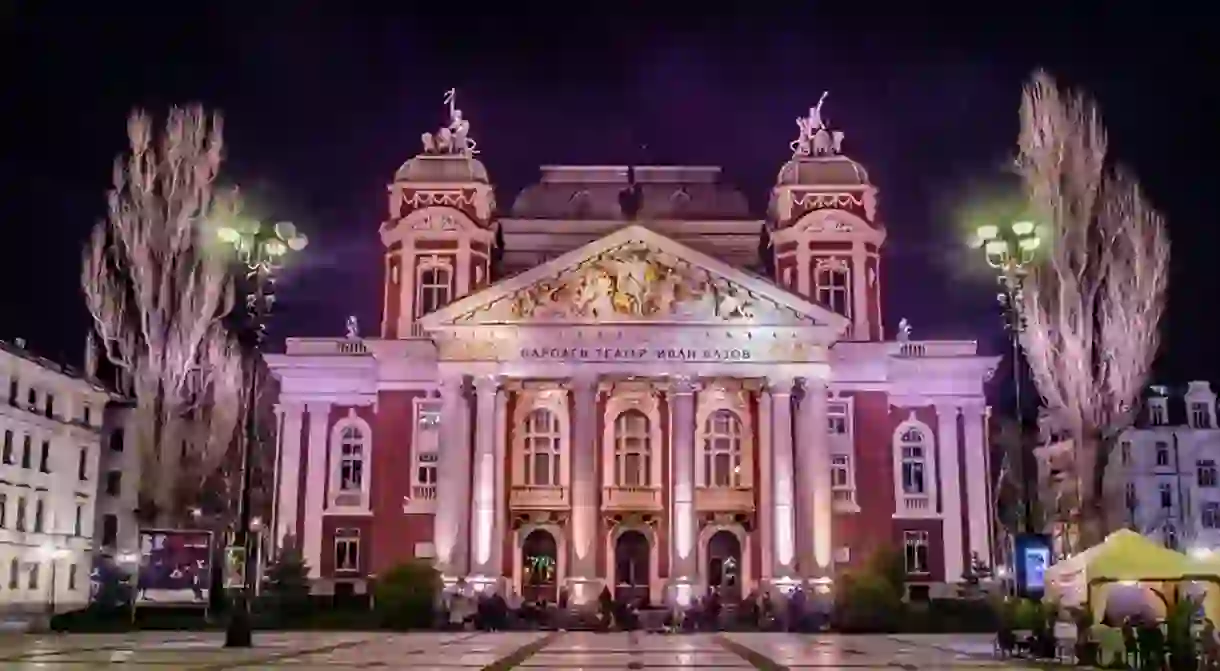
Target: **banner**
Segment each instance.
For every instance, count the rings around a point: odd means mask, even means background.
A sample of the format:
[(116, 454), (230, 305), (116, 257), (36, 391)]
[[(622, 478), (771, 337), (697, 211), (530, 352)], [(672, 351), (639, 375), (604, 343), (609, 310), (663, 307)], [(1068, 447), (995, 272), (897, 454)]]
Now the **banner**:
[(211, 574), (211, 556), (212, 534), (207, 531), (150, 529), (140, 531), (140, 564), (138, 575), (136, 602), (141, 605), (190, 605), (207, 606)]

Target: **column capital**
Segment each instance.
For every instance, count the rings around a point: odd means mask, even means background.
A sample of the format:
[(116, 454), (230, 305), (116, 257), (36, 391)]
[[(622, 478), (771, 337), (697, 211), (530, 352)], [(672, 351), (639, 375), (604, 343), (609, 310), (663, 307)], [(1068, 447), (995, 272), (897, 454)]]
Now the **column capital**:
[(790, 375), (768, 375), (765, 381), (765, 387), (767, 391), (773, 395), (792, 395), (793, 389), (795, 382), (795, 378)]
[(480, 394), (494, 394), (500, 389), (502, 381), (501, 376), (493, 374), (479, 375), (474, 377), (473, 381), (476, 392)]
[(455, 392), (460, 393), (464, 386), (464, 376), (456, 373), (445, 373), (437, 379), (437, 383), (438, 389), (442, 395)]
[(574, 392), (596, 392), (600, 381), (599, 377), (596, 373), (581, 372), (569, 377), (565, 386)]
[(690, 395), (696, 393), (701, 387), (697, 378), (690, 376), (680, 376), (669, 377), (667, 388), (669, 393), (677, 395)]
[(305, 410), (311, 414), (318, 413), (328, 413), (333, 405), (330, 401), (309, 401), (305, 403)]
[(955, 418), (960, 413), (965, 410), (958, 401), (940, 400), (936, 400), (933, 404), (937, 412), (938, 417), (948, 415)]
[(802, 378), (802, 385), (805, 390), (809, 392), (816, 392), (824, 394), (828, 391), (828, 382), (825, 378), (812, 376), (806, 376)]

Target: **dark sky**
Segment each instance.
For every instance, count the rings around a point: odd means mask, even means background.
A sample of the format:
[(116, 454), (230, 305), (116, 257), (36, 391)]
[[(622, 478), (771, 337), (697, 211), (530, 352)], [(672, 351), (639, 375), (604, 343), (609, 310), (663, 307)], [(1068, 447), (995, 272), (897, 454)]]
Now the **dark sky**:
[[(283, 310), (273, 327), (277, 335), (340, 335), (348, 313), (373, 330), (380, 301), (378, 224), (385, 208), (385, 184), (399, 164), (417, 152), (419, 135), (443, 122), (442, 92), (455, 86), (504, 206), (537, 175), (538, 164), (630, 162), (717, 164), (746, 192), (760, 216), (800, 115), (828, 88), (827, 116), (847, 134), (846, 151), (868, 167), (882, 194), (882, 212), (888, 227), (886, 304), (890, 329), (905, 315), (919, 337), (979, 338), (993, 352), (1003, 345), (991, 286), (972, 252), (963, 250), (962, 205), (992, 185), (1015, 144), (1020, 85), (1034, 67), (1045, 66), (1063, 81), (1089, 89), (1103, 106), (1115, 155), (1133, 167), (1170, 222), (1175, 258), (1171, 303), (1159, 375), (1163, 380), (1220, 379), (1210, 318), (1217, 290), (1215, 188), (1220, 110), (1213, 68), (1220, 32), (1214, 19), (1161, 1), (1140, 12), (1112, 2), (1104, 14), (1079, 3), (974, 3), (978, 16), (918, 3), (881, 4), (804, 2), (806, 13), (767, 11), (769, 3), (581, 3), (567, 16), (548, 7), (497, 15), (495, 7), (536, 3), (438, 3), (427, 13), (380, 10), (372, 3), (222, 1), (175, 5), (172, 13), (139, 3), (68, 3), (48, 0), (8, 2), (0, 11), (6, 120), (0, 154), (0, 216), (6, 235), (0, 249), (0, 338), (25, 337), (38, 352), (78, 362), (86, 323), (77, 285), (81, 242), (103, 211), (113, 157), (125, 147), (125, 115), (135, 105), (162, 112), (170, 104), (199, 101), (226, 113), (227, 178), (242, 185), (264, 217), (294, 220), (313, 241), (285, 281)], [(672, 5), (665, 16), (646, 8)]]

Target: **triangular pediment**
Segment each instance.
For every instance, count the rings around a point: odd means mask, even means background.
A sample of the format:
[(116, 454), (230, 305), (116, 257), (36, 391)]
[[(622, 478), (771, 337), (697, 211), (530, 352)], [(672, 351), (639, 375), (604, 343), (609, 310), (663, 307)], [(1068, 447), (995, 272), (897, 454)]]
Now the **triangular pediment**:
[(420, 319), (424, 330), (453, 325), (508, 324), (671, 324), (789, 326), (821, 326), (841, 334), (849, 325), (848, 319), (783, 289), (765, 279), (736, 268), (639, 225), (629, 226), (527, 271), (501, 281)]

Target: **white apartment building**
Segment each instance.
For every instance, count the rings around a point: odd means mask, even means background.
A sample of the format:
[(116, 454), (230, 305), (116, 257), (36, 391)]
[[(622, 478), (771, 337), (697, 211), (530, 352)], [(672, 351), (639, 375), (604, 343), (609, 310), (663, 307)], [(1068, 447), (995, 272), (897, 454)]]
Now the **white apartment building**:
[(34, 355), (19, 340), (12, 343), (0, 341), (0, 616), (27, 615), (82, 607), (88, 598), (103, 421), (111, 394), (75, 371)]
[(127, 564), (139, 549), (137, 510), (139, 503), (139, 455), (134, 446), (129, 444), (127, 426), (135, 403), (127, 401), (115, 401), (109, 405), (104, 421), (98, 469), (99, 473), (95, 518), (94, 549), (101, 557)]
[[(1181, 551), (1197, 552), (1220, 551), (1220, 430), (1217, 423), (1217, 396), (1207, 381), (1193, 381), (1183, 389), (1157, 385), (1149, 387), (1135, 425), (1124, 432), (1111, 459), (1106, 478), (1111, 525), (1130, 528)], [(1054, 428), (1044, 421), (1042, 426), (1044, 447), (1039, 448), (1040, 482), (1070, 470), (1071, 441), (1054, 441)], [(1041, 488), (1044, 493), (1071, 488), (1071, 484), (1062, 482)]]

